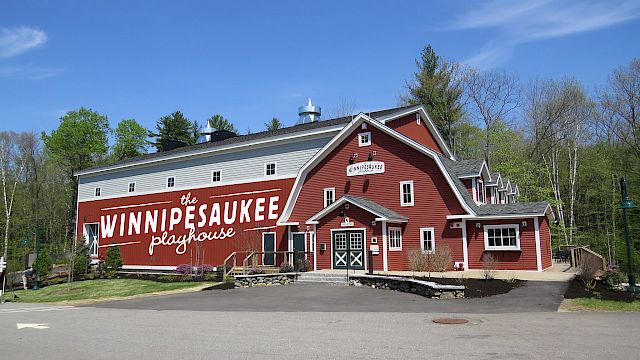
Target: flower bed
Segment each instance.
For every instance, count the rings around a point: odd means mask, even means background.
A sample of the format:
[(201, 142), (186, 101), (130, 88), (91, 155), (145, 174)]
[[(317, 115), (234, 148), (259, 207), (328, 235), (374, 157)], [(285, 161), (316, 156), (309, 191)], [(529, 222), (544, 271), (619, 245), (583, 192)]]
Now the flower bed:
[(288, 284), (294, 282), (297, 276), (297, 273), (275, 273), (273, 274), (263, 274), (243, 275), (239, 275), (235, 276), (234, 286), (237, 288), (244, 287), (276, 286)]
[(349, 285), (356, 286), (367, 286), (375, 288), (385, 289), (412, 293), (426, 297), (432, 298), (443, 299), (464, 298), (464, 293), (465, 287), (457, 285), (443, 285), (433, 282), (401, 277), (362, 274), (360, 275), (349, 275)]

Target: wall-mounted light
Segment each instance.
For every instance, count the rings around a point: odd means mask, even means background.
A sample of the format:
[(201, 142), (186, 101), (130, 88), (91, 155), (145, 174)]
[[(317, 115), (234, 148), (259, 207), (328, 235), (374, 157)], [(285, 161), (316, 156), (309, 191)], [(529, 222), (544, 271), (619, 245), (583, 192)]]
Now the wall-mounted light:
[(371, 223), (372, 226), (376, 226), (376, 222), (374, 219)]
[(345, 216), (344, 211), (343, 209), (340, 209), (339, 215), (340, 217), (344, 217)]
[(527, 227), (527, 221), (525, 220), (521, 222), (522, 226), (523, 227)]
[(350, 205), (351, 204), (348, 203), (344, 204), (344, 209), (349, 209)]
[(371, 153), (369, 153), (368, 157), (368, 161), (373, 161), (374, 157), (375, 156)]
[(354, 164), (355, 160), (354, 156), (352, 154), (349, 158), (348, 163), (351, 164), (349, 165)]
[(479, 229), (481, 228), (481, 223), (477, 222), (475, 225), (476, 228)]

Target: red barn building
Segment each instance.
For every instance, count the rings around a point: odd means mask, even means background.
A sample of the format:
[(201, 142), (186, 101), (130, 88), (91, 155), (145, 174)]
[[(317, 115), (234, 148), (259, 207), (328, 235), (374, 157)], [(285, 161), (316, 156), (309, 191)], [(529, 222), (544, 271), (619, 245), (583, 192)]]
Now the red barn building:
[[(84, 236), (93, 256), (104, 255), (109, 246), (120, 247), (125, 268), (170, 270), (183, 263), (200, 263), (220, 265), (230, 254), (251, 251), (263, 252), (260, 262), (271, 266), (281, 261), (269, 251), (304, 251), (314, 269), (373, 269), (381, 271), (409, 270), (408, 251), (434, 252), (438, 246), (448, 246), (454, 258), (449, 268), (481, 269), (483, 254), (493, 254), (500, 269), (541, 271), (551, 266), (550, 222), (553, 215), (548, 203), (518, 203), (518, 188), (499, 174), (491, 173), (483, 160), (458, 161), (448, 148), (423, 107), (411, 106), (322, 121), (317, 120), (316, 108), (309, 103), (300, 112), (309, 121), (290, 127), (255, 134), (217, 138), (213, 133), (209, 140), (196, 145), (141, 156), (110, 165), (77, 172), (79, 187), (77, 232)], [(367, 251), (373, 251), (373, 264), (368, 264)]]

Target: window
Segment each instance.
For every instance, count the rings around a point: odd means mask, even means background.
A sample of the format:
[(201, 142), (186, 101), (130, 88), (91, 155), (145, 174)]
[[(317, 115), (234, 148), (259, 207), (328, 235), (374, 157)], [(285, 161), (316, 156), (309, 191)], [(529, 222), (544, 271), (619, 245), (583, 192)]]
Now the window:
[(168, 177), (167, 180), (167, 188), (173, 188), (175, 185), (175, 178), (173, 177)]
[(511, 225), (485, 225), (484, 230), (485, 250), (520, 250), (519, 228), (517, 224)]
[(402, 237), (401, 228), (395, 227), (390, 227), (388, 228), (389, 238), (389, 250), (402, 250)]
[(421, 123), (421, 115), (418, 113), (416, 113), (416, 121), (419, 126)]
[(421, 228), (420, 231), (421, 249), (423, 253), (433, 253), (435, 249), (435, 235), (434, 228)]
[(101, 195), (101, 189), (100, 187), (96, 187), (95, 190), (95, 197), (100, 197)]
[(221, 171), (217, 170), (212, 172), (212, 182), (220, 182), (221, 180)]
[(131, 193), (135, 191), (136, 182), (132, 182), (128, 184), (128, 192)]
[(400, 202), (401, 206), (413, 206), (414, 204), (413, 185), (413, 181), (403, 181), (405, 182), (400, 182)]
[(482, 180), (478, 179), (479, 201), (480, 203), (484, 203), (485, 201), (485, 192), (484, 185)]
[(360, 147), (364, 146), (368, 146), (371, 145), (371, 132), (370, 132), (359, 133), (358, 138), (359, 142), (358, 143)]
[(335, 188), (325, 188), (324, 191), (324, 207), (327, 207), (331, 205), (335, 200)]
[(265, 175), (268, 176), (272, 176), (276, 175), (276, 163), (268, 163), (266, 164), (265, 165)]

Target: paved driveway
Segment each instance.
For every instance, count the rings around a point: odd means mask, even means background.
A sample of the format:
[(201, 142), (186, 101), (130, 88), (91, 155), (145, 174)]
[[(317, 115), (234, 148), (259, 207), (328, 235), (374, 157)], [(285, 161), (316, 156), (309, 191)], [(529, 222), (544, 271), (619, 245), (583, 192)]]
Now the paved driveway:
[(209, 311), (276, 312), (389, 312), (412, 313), (485, 313), (554, 312), (558, 310), (567, 282), (536, 282), (530, 281), (506, 294), (486, 298), (441, 300), (429, 299), (412, 294), (363, 287), (334, 286), (310, 284), (293, 284), (280, 286), (207, 291), (92, 304), (90, 307), (131, 309)]

